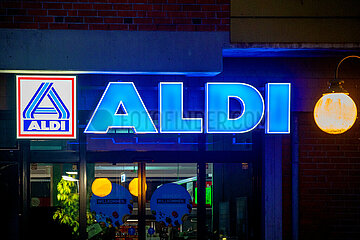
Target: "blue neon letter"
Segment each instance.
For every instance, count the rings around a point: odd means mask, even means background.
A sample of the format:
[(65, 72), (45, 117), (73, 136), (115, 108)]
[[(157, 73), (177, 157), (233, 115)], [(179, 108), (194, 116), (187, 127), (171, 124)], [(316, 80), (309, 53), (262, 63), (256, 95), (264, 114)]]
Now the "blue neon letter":
[(290, 83), (267, 83), (266, 86), (266, 97), (267, 101), (266, 106), (267, 110), (266, 123), (266, 133), (280, 133), (278, 134), (286, 133), (290, 133), (290, 95), (291, 87)]
[[(103, 94), (84, 132), (87, 133), (107, 133), (109, 128), (133, 128), (136, 133), (157, 133), (156, 128), (146, 108), (133, 83), (129, 82), (110, 82)], [(124, 111), (119, 114), (119, 108)]]
[[(240, 133), (247, 132), (255, 128), (260, 122), (264, 113), (264, 102), (260, 93), (253, 86), (242, 83), (206, 83), (206, 133)], [(229, 114), (229, 98), (236, 98), (241, 104), (242, 108), (241, 115), (235, 119), (230, 119)]]
[(202, 118), (183, 118), (183, 84), (175, 82), (167, 83), (161, 82), (159, 86), (159, 92), (160, 124), (160, 133), (202, 133)]

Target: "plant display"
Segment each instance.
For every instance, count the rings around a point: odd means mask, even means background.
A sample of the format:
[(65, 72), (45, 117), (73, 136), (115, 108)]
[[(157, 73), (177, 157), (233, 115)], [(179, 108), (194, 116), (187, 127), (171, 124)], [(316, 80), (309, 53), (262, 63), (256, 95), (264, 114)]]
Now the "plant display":
[[(73, 237), (77, 237), (79, 234), (79, 203), (78, 182), (74, 181), (65, 180), (63, 177), (59, 182), (57, 186), (57, 192), (58, 190), (57, 198), (59, 202), (59, 209), (54, 212), (53, 219), (58, 221), (62, 224), (67, 225), (72, 228)], [(87, 212), (87, 224), (92, 224), (95, 220), (93, 216), (90, 212)]]

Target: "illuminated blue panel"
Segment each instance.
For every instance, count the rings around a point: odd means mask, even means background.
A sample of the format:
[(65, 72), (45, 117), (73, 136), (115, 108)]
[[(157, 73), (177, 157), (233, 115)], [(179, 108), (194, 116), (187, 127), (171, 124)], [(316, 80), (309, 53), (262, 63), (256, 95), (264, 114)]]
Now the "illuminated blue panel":
[(266, 122), (266, 133), (279, 134), (290, 133), (290, 105), (291, 83), (267, 83), (266, 86), (267, 111)]
[[(157, 130), (141, 98), (136, 88), (132, 82), (110, 82), (108, 85), (101, 98), (84, 132), (87, 133), (107, 133), (110, 128), (133, 128), (136, 133), (157, 133)], [(122, 108), (125, 113), (119, 115), (119, 108)]]
[(183, 83), (179, 82), (175, 82), (167, 83), (161, 82), (159, 85), (159, 92), (160, 126), (160, 133), (202, 133), (202, 118), (184, 118), (183, 111)]
[[(256, 127), (260, 122), (264, 113), (264, 101), (259, 91), (252, 86), (244, 83), (206, 83), (206, 121), (206, 133), (242, 133), (250, 131)], [(242, 106), (242, 114), (238, 117), (231, 120), (229, 116), (230, 112), (229, 105), (230, 98), (234, 98), (240, 102)]]

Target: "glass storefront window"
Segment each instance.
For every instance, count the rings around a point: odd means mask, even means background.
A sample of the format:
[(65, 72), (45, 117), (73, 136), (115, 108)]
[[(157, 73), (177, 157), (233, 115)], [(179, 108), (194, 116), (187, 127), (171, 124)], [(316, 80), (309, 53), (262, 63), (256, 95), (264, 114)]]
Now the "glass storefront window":
[(260, 230), (261, 223), (259, 219), (261, 208), (258, 206), (261, 206), (259, 198), (259, 185), (260, 183), (258, 179), (256, 162), (244, 162), (240, 163), (215, 163), (214, 166), (213, 177), (214, 181), (213, 202), (213, 209), (214, 233), (221, 239), (259, 239), (261, 231)]
[(64, 239), (77, 239), (79, 234), (79, 191), (78, 168), (77, 164), (62, 164), (40, 163), (32, 163), (30, 167), (30, 192), (31, 200), (30, 204), (29, 225), (30, 236), (34, 237), (34, 239), (40, 236), (50, 236), (56, 233), (57, 237), (61, 237)]
[(146, 181), (150, 186), (146, 194), (147, 202), (146, 215), (154, 218), (147, 223), (147, 233), (149, 228), (155, 229), (154, 237), (158, 236), (161, 239), (197, 239), (197, 211), (195, 201), (196, 197), (197, 163), (150, 163), (146, 165)]
[[(146, 163), (145, 168), (146, 182), (145, 227), (146, 239), (196, 239), (197, 221), (197, 214), (195, 201), (196, 191), (197, 163)], [(138, 206), (138, 167), (137, 163), (118, 164), (104, 163), (97, 163), (93, 164), (87, 164), (88, 188), (88, 211), (92, 217), (88, 221), (88, 239), (138, 239), (139, 230), (138, 227), (139, 211)]]
[[(196, 163), (180, 163), (144, 162), (145, 175), (141, 175), (139, 169), (139, 163), (116, 163), (112, 160), (108, 162), (86, 163), (87, 195), (86, 224), (87, 238), (97, 240), (114, 239), (118, 240), (127, 239), (139, 239), (139, 233), (141, 229), (145, 229), (145, 239), (197, 239), (199, 229), (198, 222), (205, 222), (201, 229), (206, 235), (203, 239), (238, 239), (258, 239), (260, 232), (260, 185), (258, 160), (235, 163), (205, 163), (205, 169), (205, 205), (205, 220), (201, 218), (199, 201), (200, 183), (198, 172), (200, 164)], [(52, 232), (57, 232), (66, 239), (79, 239), (79, 189), (80, 185), (78, 165), (70, 163), (30, 163), (30, 187), (31, 205), (29, 217), (30, 223), (30, 236), (51, 236)], [(138, 182), (143, 176), (146, 180), (146, 187), (145, 218), (140, 218), (139, 203), (139, 186)], [(140, 227), (139, 218), (145, 219), (145, 227)], [(44, 226), (41, 233), (38, 226)]]
[(133, 163), (123, 164), (118, 163), (114, 164), (110, 163), (88, 163), (87, 166), (87, 191), (88, 201), (87, 205), (88, 209), (88, 216), (87, 227), (88, 239), (116, 239), (125, 239), (125, 237), (132, 237), (133, 239), (137, 239), (138, 232), (137, 225), (137, 210), (138, 204), (137, 197), (133, 195), (134, 194), (134, 190), (132, 190), (132, 194), (129, 190), (129, 186), (132, 180), (137, 178), (138, 172), (137, 164)]

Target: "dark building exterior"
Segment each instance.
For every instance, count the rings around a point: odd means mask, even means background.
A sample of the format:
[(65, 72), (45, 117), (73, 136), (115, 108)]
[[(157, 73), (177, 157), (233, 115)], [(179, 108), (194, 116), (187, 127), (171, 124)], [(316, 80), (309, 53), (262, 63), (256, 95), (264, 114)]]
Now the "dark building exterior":
[[(334, 77), (334, 72), (340, 60), (347, 56), (360, 54), (359, 2), (355, 1), (290, 1), (248, 1), (212, 0), (66, 1), (0, 1), (0, 171), (2, 222), (1, 239), (264, 239), (358, 239), (360, 234), (360, 127), (358, 118), (348, 131), (337, 135), (325, 133), (314, 122), (314, 107)], [(247, 87), (263, 102), (262, 115), (250, 114), (247, 118), (258, 119), (230, 130), (211, 130), (209, 110), (210, 83)], [(360, 102), (359, 80), (360, 76), (359, 59), (355, 57), (343, 61), (338, 76), (359, 110)], [(240, 119), (249, 105), (256, 101), (228, 95), (225, 122)], [(281, 120), (271, 120), (271, 101), (289, 115), (288, 131), (269, 134), (270, 124)], [(270, 97), (270, 83), (289, 86), (290, 111), (286, 111), (286, 101), (277, 102)], [(144, 110), (130, 120), (144, 119), (153, 124), (137, 126), (116, 123), (139, 107)], [(164, 124), (170, 119), (193, 124), (176, 131)], [(111, 106), (112, 101), (117, 101), (115, 111), (103, 112), (102, 101)], [(165, 100), (173, 112), (162, 119)], [(57, 139), (57, 134), (66, 132), (70, 135)], [(54, 114), (57, 118), (36, 117)], [(26, 136), (25, 128), (35, 133)]]

